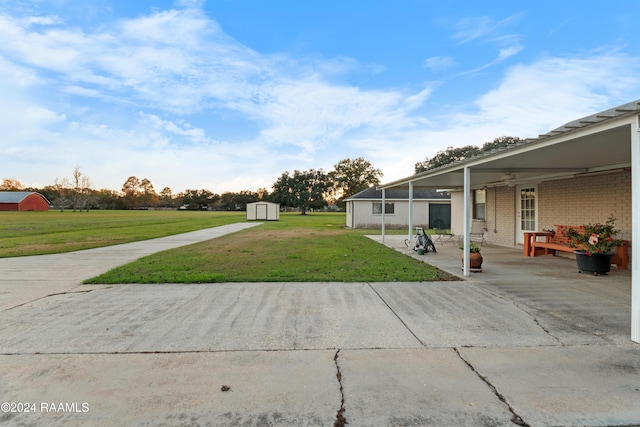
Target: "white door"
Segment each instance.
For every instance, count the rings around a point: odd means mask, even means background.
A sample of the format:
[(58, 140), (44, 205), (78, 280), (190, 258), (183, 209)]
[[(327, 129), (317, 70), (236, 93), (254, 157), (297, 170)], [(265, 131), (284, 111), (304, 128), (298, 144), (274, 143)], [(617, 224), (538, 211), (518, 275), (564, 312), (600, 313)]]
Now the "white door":
[(256, 207), (256, 219), (259, 220), (268, 220), (267, 211), (267, 205), (265, 204), (257, 204)]
[(517, 226), (517, 244), (524, 244), (524, 233), (527, 231), (537, 231), (537, 189), (536, 185), (520, 185), (516, 187), (516, 196)]

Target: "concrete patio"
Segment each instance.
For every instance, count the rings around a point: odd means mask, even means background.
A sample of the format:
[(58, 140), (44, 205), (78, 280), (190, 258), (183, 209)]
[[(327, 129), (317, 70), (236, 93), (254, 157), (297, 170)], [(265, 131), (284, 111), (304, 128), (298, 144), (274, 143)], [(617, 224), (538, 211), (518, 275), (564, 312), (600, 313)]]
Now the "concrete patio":
[[(525, 257), (521, 246), (507, 247), (486, 244), (480, 247), (483, 258), (482, 273), (472, 273), (467, 279), (462, 275), (461, 266), (462, 253), (457, 242), (436, 243), (437, 253), (418, 254), (405, 246), (406, 235), (386, 235), (384, 244), (417, 259), (439, 268), (468, 282), (479, 286), (495, 295), (520, 304), (552, 330), (553, 324), (562, 325), (557, 332), (561, 337), (565, 328), (570, 328), (572, 332), (584, 331), (589, 340), (598, 337), (605, 341), (624, 344), (630, 342), (631, 302), (631, 269), (619, 270), (614, 265), (608, 275), (600, 276), (578, 272), (575, 261), (570, 255)], [(382, 236), (368, 236), (382, 244)]]

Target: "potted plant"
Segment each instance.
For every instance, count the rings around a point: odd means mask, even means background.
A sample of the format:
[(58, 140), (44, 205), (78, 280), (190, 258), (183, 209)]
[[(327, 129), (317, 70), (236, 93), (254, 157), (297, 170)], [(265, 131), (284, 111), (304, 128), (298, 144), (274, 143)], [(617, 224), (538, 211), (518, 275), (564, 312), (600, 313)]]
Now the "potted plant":
[(576, 248), (574, 252), (576, 259), (579, 272), (585, 271), (594, 273), (594, 275), (605, 274), (611, 270), (612, 251), (613, 247), (623, 244), (622, 240), (615, 238), (619, 232), (615, 227), (615, 219), (612, 214), (603, 225), (603, 223), (586, 224), (582, 226), (584, 232), (578, 231), (572, 228), (568, 230), (567, 235), (569, 239), (570, 246)]
[[(482, 256), (480, 252), (480, 248), (475, 242), (470, 242), (469, 248), (470, 256), (469, 267), (471, 271), (477, 272), (481, 271), (482, 264), (483, 260)], [(464, 269), (464, 256), (462, 260), (463, 264)], [(464, 250), (463, 245), (459, 249)]]

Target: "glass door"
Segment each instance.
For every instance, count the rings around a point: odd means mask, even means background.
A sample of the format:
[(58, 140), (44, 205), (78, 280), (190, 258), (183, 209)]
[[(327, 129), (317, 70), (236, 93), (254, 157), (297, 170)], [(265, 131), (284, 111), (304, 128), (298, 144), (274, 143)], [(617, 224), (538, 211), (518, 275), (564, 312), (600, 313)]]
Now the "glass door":
[(528, 231), (537, 231), (537, 203), (536, 196), (537, 190), (535, 185), (521, 185), (516, 187), (517, 220), (517, 244), (524, 244), (524, 233)]

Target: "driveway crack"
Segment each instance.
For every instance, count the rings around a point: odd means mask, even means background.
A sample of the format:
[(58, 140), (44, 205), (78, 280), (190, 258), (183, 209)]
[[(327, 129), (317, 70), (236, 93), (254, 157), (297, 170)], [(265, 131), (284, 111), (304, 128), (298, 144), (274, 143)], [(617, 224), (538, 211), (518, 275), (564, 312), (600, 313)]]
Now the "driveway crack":
[(388, 308), (396, 317), (402, 324), (414, 337), (423, 347), (426, 347), (426, 345), (412, 330), (407, 324), (398, 314), (387, 302), (378, 292), (372, 285), (371, 283), (368, 283), (368, 285), (379, 298)]
[(512, 415), (511, 422), (519, 426), (525, 427), (529, 427), (529, 424), (524, 421), (521, 416), (517, 414), (514, 408), (510, 405), (505, 396), (501, 394), (498, 390), (495, 385), (492, 384), (488, 378), (480, 374), (477, 370), (468, 360), (463, 357), (458, 348), (454, 347), (453, 349), (460, 359), (487, 385), (494, 394), (501, 402), (505, 404), (509, 411)]
[[(529, 307), (511, 299), (504, 296), (496, 293), (488, 289), (484, 286), (480, 285), (480, 288), (488, 294), (494, 297), (504, 301), (512, 305), (517, 309), (521, 311), (531, 318), (535, 325), (540, 328), (543, 332), (556, 341), (559, 345), (564, 346), (564, 343), (556, 336), (552, 334), (550, 330), (546, 328), (542, 325), (537, 317), (529, 311)], [(523, 307), (527, 307), (526, 309)]]
[(336, 367), (336, 377), (338, 381), (340, 394), (341, 395), (340, 406), (337, 412), (335, 421), (334, 422), (334, 427), (345, 427), (348, 423), (344, 414), (346, 410), (345, 405), (345, 398), (343, 385), (342, 380), (342, 375), (340, 367), (338, 361), (340, 350), (339, 348), (334, 355), (334, 363)]
[(74, 290), (78, 288), (75, 287), (67, 291), (64, 291), (50, 294), (27, 301), (5, 309), (0, 311), (7, 311), (15, 309), (32, 303), (38, 301), (48, 298), (63, 295), (78, 294), (89, 293), (93, 291), (93, 289), (79, 290)]

